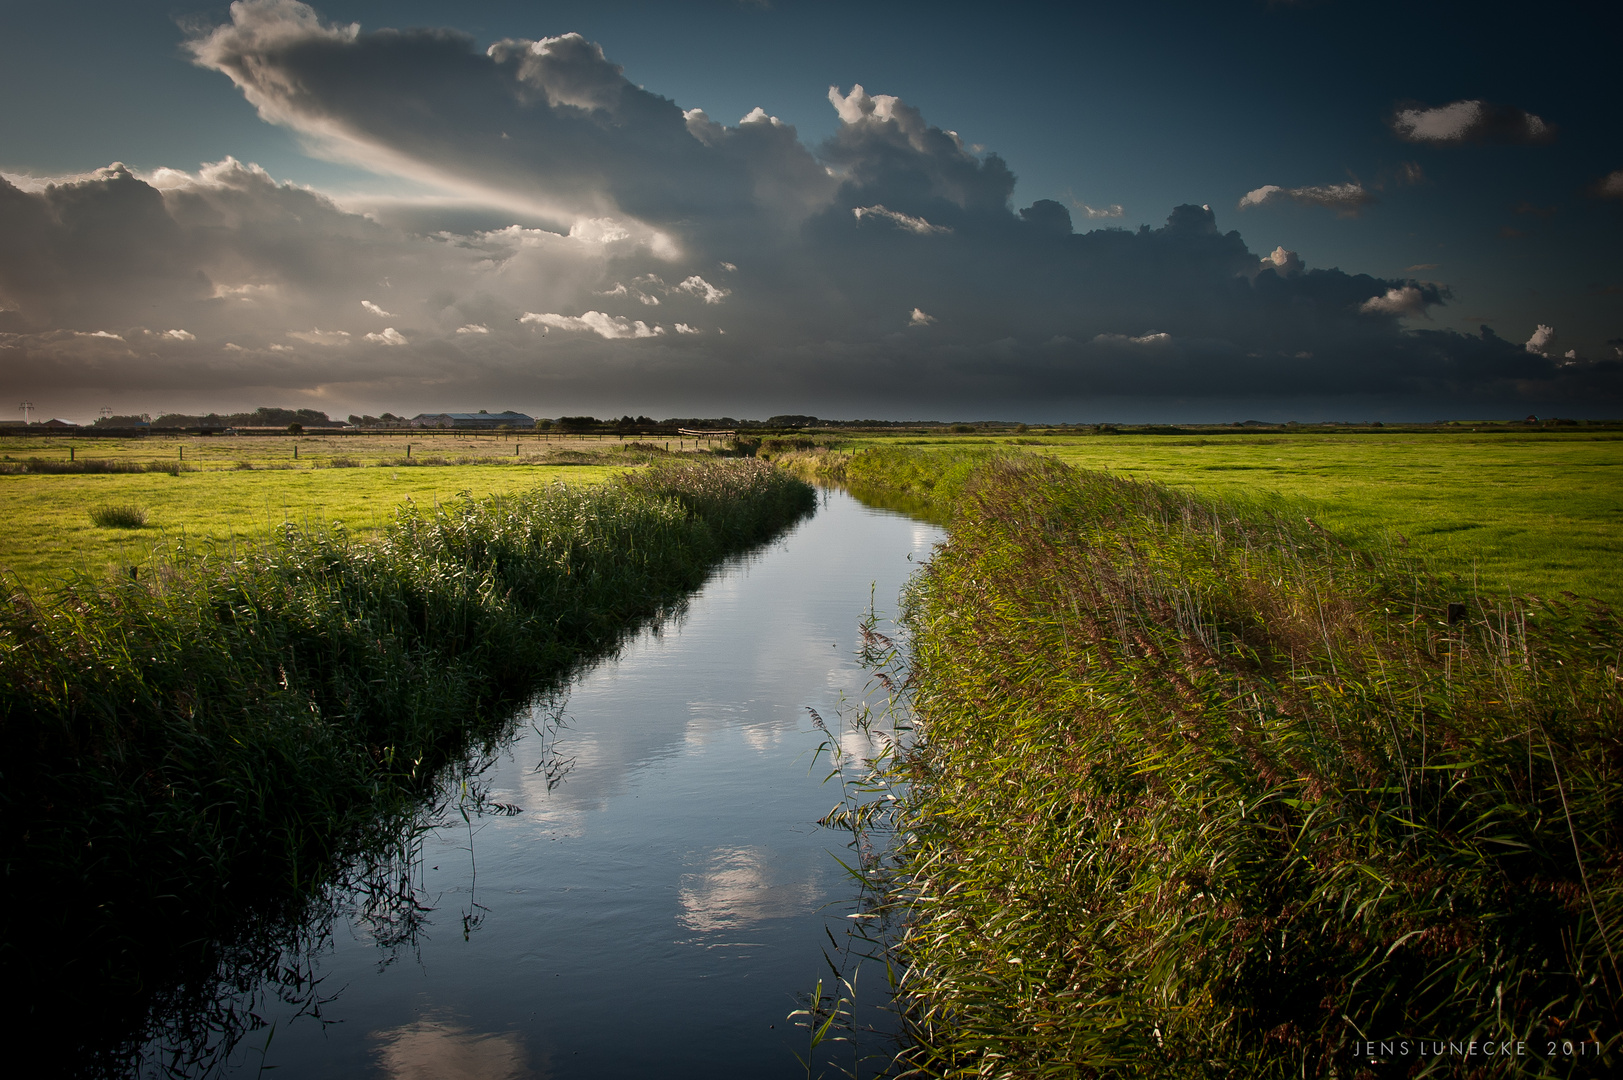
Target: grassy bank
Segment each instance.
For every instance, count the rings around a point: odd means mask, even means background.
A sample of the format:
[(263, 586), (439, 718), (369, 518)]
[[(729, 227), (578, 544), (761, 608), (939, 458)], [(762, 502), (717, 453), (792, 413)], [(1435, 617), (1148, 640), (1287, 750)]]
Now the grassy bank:
[[(0, 612), (0, 804), (11, 826), (0, 843), (5, 875), (0, 972), (14, 998), (5, 1020), (14, 1033), (70, 1028), (63, 1040), (114, 1036), (113, 1056), (139, 1044), (146, 1009), (179, 954), (208, 959), (220, 936), (314, 895), (342, 863), (393, 837), (447, 764), (504, 733), (513, 705), (615, 643), (641, 620), (675, 604), (724, 556), (761, 541), (813, 506), (812, 489), (757, 461), (664, 464), (591, 489), (552, 487), (403, 511), (368, 543), (340, 529), (287, 529), (276, 543), (243, 552), (196, 552), (178, 573), (109, 581), (85, 578), (49, 600), (16, 592)], [(59, 995), (90, 987), (107, 1014), (91, 1024)]]
[[(905, 928), (893, 945), (914, 1042), (902, 1059), (922, 1076), (1613, 1075), (1619, 1064), (1623, 893), (1622, 631), (1609, 607), (1568, 597), (1491, 597), (1344, 544), (1311, 523), (1031, 459), (962, 459), (933, 476), (929, 457), (891, 450), (842, 462), (846, 480), (928, 500), (951, 521), (951, 540), (922, 574), (911, 602), (913, 716), (921, 737), (892, 777), (905, 782), (895, 866), (882, 886)], [(1466, 1052), (1471, 1041), (1523, 1044), (1519, 1057)]]

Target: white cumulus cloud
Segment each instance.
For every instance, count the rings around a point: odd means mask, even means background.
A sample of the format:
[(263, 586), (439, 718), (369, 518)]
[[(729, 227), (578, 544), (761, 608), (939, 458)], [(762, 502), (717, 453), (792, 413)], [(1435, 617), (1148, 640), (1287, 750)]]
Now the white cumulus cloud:
[(1295, 273), (1300, 273), (1304, 268), (1304, 264), (1297, 252), (1287, 250), (1280, 244), (1275, 250), (1262, 258), (1259, 265), (1259, 269), (1272, 269), (1282, 276)]
[(688, 277), (673, 288), (701, 298), (706, 304), (718, 304), (723, 299), (731, 294), (731, 290), (719, 288), (710, 284), (700, 276), (694, 275)]
[(1534, 332), (1524, 346), (1527, 352), (1541, 356), (1547, 356), (1553, 348), (1557, 336), (1555, 329), (1551, 326), (1543, 324), (1538, 324)]
[(482, 324), (476, 324), (470, 323), (460, 327), (456, 330), (456, 334), (463, 335), (471, 334), (476, 335), (485, 335), (490, 333), (489, 328)]
[(1405, 285), (1388, 289), (1383, 295), (1369, 298), (1359, 306), (1359, 312), (1366, 314), (1397, 315), (1419, 315), (1424, 313), (1427, 299), (1420, 289), (1414, 286)]
[(369, 300), (361, 300), (361, 306), (368, 312), (379, 317), (390, 318), (394, 317), (394, 313), (389, 312), (385, 310), (380, 306)]
[(641, 320), (631, 321), (624, 317), (616, 317), (594, 310), (588, 310), (580, 316), (568, 316), (556, 313), (526, 313), (520, 317), (520, 323), (540, 325), (544, 327), (563, 330), (594, 333), (607, 340), (649, 338), (665, 334), (664, 328), (656, 325), (651, 327)]
[(909, 325), (913, 327), (921, 327), (931, 325), (938, 321), (936, 318), (924, 312), (921, 308), (916, 307), (912, 309)]
[(409, 344), (408, 339), (393, 327), (389, 327), (380, 332), (366, 334), (364, 340), (377, 344), (392, 346), (403, 346)]

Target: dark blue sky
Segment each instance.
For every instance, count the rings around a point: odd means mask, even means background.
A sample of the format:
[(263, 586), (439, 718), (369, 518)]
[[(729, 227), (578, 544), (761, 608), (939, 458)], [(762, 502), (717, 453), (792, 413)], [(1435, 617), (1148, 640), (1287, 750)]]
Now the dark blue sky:
[[(0, 234), (0, 343), (6, 381), (36, 396), (93, 409), (88, 394), (229, 407), (273, 398), (329, 401), (334, 409), (503, 404), (493, 394), (544, 413), (594, 409), (666, 412), (713, 402), (702, 411), (1050, 414), (1056, 420), (1099, 412), (1233, 419), (1228, 413), (1461, 415), (1522, 410), (1618, 415), (1620, 379), (1610, 360), (1623, 336), (1623, 136), (1615, 89), (1615, 35), (1600, 5), (1492, 6), (1343, 3), (1063, 5), (770, 3), (318, 3), (294, 35), (359, 22), (354, 41), (322, 38), (323, 58), (263, 28), (287, 25), (297, 5), (265, 1), (242, 9), (235, 44), (202, 56), (188, 43), (233, 14), (224, 5), (0, 3), (0, 170), (17, 187), (12, 213), (57, 230), (27, 249)], [(793, 129), (806, 159), (798, 168), (792, 241), (782, 234), (783, 204), (761, 195), (762, 160), (740, 164), (759, 204), (739, 211), (648, 191), (666, 166), (664, 122), (594, 113), (616, 142), (573, 172), (583, 158), (551, 128), (513, 134), (514, 153), (475, 167), (459, 142), (490, 110), (482, 53), (501, 39), (539, 40), (578, 31), (634, 86), (733, 126), (757, 106)], [(230, 158), (311, 189), (388, 235), (354, 236), (356, 295), (393, 316), (401, 346), (374, 339), (383, 329), (359, 300), (299, 274), (300, 258), (266, 254), (268, 218), (227, 241), (196, 210), (244, 181), (203, 180), (199, 166)], [(106, 265), (90, 274), (66, 238), (85, 228), (69, 218), (139, 213), (108, 176), (83, 176), (123, 161), (131, 183), (160, 191), (183, 240), (127, 230), (121, 243), (178, 245), (161, 256), (176, 282), (202, 274), (210, 286), (150, 297), (145, 308), (96, 301)], [(1275, 275), (1296, 292), (1263, 304), (1253, 265), (1190, 249), (1152, 257), (1073, 237), (1064, 252), (1033, 249), (1018, 211), (1046, 199), (1068, 209), (1075, 232), (1146, 226), (1159, 236), (1175, 206), (1208, 206), (1218, 234), (1236, 230), (1253, 256), (1296, 253)], [(903, 161), (885, 140), (901, 131), (882, 105), (858, 125), (837, 114), (828, 91), (890, 95), (962, 147)], [(673, 247), (604, 245), (590, 267), (503, 226), (566, 234), (583, 219), (665, 235)], [(502, 284), (437, 264), (434, 234), (477, 237), (506, 276)], [(942, 177), (995, 153), (1016, 179), (975, 196)], [(258, 110), (246, 69), (320, 89)], [(371, 36), (380, 28), (450, 28), (468, 35), (454, 50)], [(819, 377), (867, 375), (887, 388), (884, 409), (861, 402)], [(670, 162), (672, 188), (725, 189), (713, 165)], [(526, 110), (578, 108), (552, 94), (538, 105), (518, 85), (513, 124)], [(448, 365), (464, 371), (468, 401), (425, 374)], [(838, 190), (807, 187), (807, 161), (835, 168)], [(423, 90), (419, 131), (390, 104)], [(53, 286), (27, 279), (29, 260), (51, 262)], [(43, 182), (79, 178), (72, 207)], [(1224, 281), (1239, 274), (1253, 291), (1227, 301)], [(544, 341), (509, 336), (503, 349), (496, 318)], [(875, 221), (889, 222), (882, 252), (870, 245)], [(122, 341), (130, 358), (85, 353)], [(679, 285), (697, 275), (724, 300)], [(1131, 298), (1098, 283), (1132, 278)], [(1282, 377), (1269, 358), (1303, 361)]]

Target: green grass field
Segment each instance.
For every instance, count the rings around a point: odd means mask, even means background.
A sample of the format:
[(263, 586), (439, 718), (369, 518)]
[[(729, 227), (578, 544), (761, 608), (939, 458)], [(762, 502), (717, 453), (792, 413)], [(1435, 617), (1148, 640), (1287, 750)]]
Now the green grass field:
[(1069, 464), (1210, 495), (1287, 505), (1337, 533), (1362, 544), (1405, 547), (1468, 579), (1475, 573), (1480, 588), (1554, 594), (1564, 589), (1623, 605), (1623, 439), (1616, 434), (1504, 433), (1440, 433), (1432, 434), (1300, 434), (1209, 436), (1050, 436), (872, 440), (876, 444), (954, 447), (988, 444), (1052, 455)]
[[(1616, 433), (1440, 432), (1432, 433), (1299, 433), (1214, 435), (967, 435), (859, 437), (852, 446), (897, 444), (949, 448), (990, 445), (1052, 455), (1070, 464), (1213, 495), (1284, 505), (1361, 544), (1405, 547), (1477, 582), (1486, 591), (1576, 592), (1623, 604), (1623, 437)], [(611, 436), (413, 434), (238, 437), (154, 436), (143, 439), (0, 439), (0, 467), (34, 458), (65, 463), (70, 456), (143, 464), (181, 463), (196, 471), (179, 475), (0, 475), (0, 565), (38, 585), (71, 570), (101, 571), (143, 561), (172, 541), (256, 537), (280, 522), (342, 522), (351, 529), (370, 531), (407, 497), (428, 506), (466, 491), (479, 495), (560, 479), (596, 483), (613, 470), (592, 466), (551, 467), (533, 464), (571, 455), (596, 455), (623, 445)], [(92, 507), (133, 502), (149, 510), (149, 527), (139, 530), (100, 529), (89, 522)], [(456, 462), (431, 468), (396, 467), (410, 444), (413, 462)], [(330, 468), (336, 462), (388, 468)], [(671, 450), (692, 448), (679, 439)]]
[[(564, 481), (572, 485), (600, 483), (625, 468), (608, 465), (554, 465), (325, 468), (302, 460), (300, 468), (211, 468), (179, 473), (47, 474), (0, 475), (0, 566), (32, 587), (45, 587), (73, 572), (101, 574), (147, 563), (155, 552), (171, 551), (182, 542), (193, 551), (208, 543), (255, 542), (286, 521), (301, 525), (329, 525), (338, 521), (354, 534), (371, 534), (389, 520), (395, 508), (409, 500), (427, 508), (456, 499), (465, 492), (476, 497)], [(137, 505), (147, 510), (147, 526), (139, 529), (102, 528), (92, 523), (91, 510), (103, 505)]]

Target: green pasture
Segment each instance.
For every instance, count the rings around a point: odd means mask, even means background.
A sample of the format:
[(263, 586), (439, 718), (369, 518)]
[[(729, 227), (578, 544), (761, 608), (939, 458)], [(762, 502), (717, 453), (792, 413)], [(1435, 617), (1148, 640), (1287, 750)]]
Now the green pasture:
[(1047, 454), (1076, 466), (1206, 494), (1288, 508), (1359, 544), (1406, 549), (1477, 582), (1480, 590), (1555, 593), (1565, 590), (1623, 604), (1623, 436), (1605, 434), (1439, 432), (1388, 434), (1287, 434), (1215, 436), (1027, 436), (873, 440), (944, 449), (986, 444)]
[[(410, 500), (427, 509), (467, 494), (478, 497), (564, 481), (572, 485), (597, 484), (625, 468), (606, 465), (454, 465), (435, 467), (318, 467), (301, 459), (300, 468), (212, 468), (178, 473), (44, 474), (0, 475), (0, 566), (33, 587), (47, 586), (75, 571), (99, 575), (142, 564), (182, 543), (193, 551), (210, 543), (255, 542), (280, 524), (327, 525), (337, 522), (355, 534), (371, 534), (389, 520), (395, 508)], [(103, 528), (92, 523), (91, 510), (108, 505), (134, 505), (146, 509), (148, 526), (138, 529)]]
[[(596, 453), (635, 441), (612, 435), (557, 434), (536, 432), (492, 433), (421, 430), (392, 433), (371, 432), (348, 434), (321, 432), (299, 435), (204, 436), (160, 433), (138, 438), (102, 438), (65, 434), (58, 436), (0, 437), (0, 465), (37, 459), (53, 463), (92, 459), (143, 465), (181, 463), (190, 468), (233, 468), (246, 464), (258, 467), (390, 464), (401, 460), (436, 463), (530, 463), (568, 452)], [(648, 437), (644, 442), (675, 451), (694, 448), (695, 440)]]

